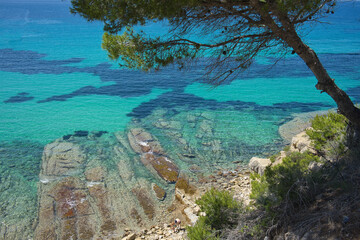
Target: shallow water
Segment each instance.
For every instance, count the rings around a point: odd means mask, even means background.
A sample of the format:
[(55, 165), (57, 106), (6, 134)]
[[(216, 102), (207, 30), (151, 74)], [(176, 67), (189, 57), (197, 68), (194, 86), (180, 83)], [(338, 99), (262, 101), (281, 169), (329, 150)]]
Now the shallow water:
[[(69, 3), (60, 1), (18, 2), (4, 0), (0, 2), (0, 182), (1, 233), (6, 226), (13, 227), (20, 218), (19, 229), (26, 229), (24, 236), (31, 236), (31, 228), (27, 228), (36, 217), (37, 207), (37, 188), (42, 149), (48, 143), (76, 131), (107, 131), (109, 135), (104, 146), (112, 146), (112, 133), (126, 131), (133, 127), (143, 127), (159, 140), (167, 153), (185, 173), (206, 173), (225, 167), (232, 167), (234, 162), (246, 162), (254, 155), (267, 156), (279, 150), (284, 145), (277, 128), (293, 118), (293, 114), (331, 108), (335, 106), (331, 98), (315, 89), (316, 80), (304, 64), (296, 56), (288, 56), (273, 67), (273, 58), (259, 58), (249, 70), (229, 84), (213, 89), (199, 81), (203, 72), (201, 65), (184, 72), (171, 67), (158, 72), (149, 74), (118, 68), (116, 64), (108, 60), (105, 52), (101, 50), (102, 24), (90, 23), (68, 13)], [(305, 36), (306, 42), (319, 53), (320, 58), (338, 85), (348, 93), (354, 101), (360, 102), (360, 2), (339, 2), (337, 12), (325, 20), (330, 23), (315, 26), (312, 32)], [(133, 168), (138, 177), (152, 178), (148, 171), (140, 166)], [(145, 28), (151, 33), (164, 31), (161, 25), (153, 24)], [(197, 158), (184, 158), (184, 154), (196, 154)], [(108, 160), (109, 169), (114, 164), (113, 160)], [(25, 210), (30, 213), (24, 216)], [(83, 144), (87, 145), (85, 137)], [(112, 159), (111, 152), (108, 159)]]

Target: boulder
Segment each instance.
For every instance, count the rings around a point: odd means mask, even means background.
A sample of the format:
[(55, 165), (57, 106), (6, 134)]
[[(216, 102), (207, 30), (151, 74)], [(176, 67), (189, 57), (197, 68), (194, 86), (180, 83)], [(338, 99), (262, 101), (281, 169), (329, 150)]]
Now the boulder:
[(257, 157), (252, 157), (249, 162), (249, 168), (255, 172), (261, 175), (263, 175), (266, 167), (270, 165), (271, 163), (270, 159), (259, 158)]
[(317, 153), (316, 152), (311, 146), (311, 141), (309, 137), (306, 133), (305, 131), (303, 132), (302, 132), (293, 137), (291, 142), (290, 151), (296, 151), (302, 153), (309, 151), (313, 153)]

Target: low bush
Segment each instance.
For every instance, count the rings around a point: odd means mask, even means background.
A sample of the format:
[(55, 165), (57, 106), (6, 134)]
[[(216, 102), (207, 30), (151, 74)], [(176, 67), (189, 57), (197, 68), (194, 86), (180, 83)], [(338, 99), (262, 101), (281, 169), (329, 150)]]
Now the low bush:
[(315, 172), (309, 171), (308, 167), (311, 162), (319, 162), (319, 157), (307, 152), (304, 153), (294, 152), (284, 158), (282, 163), (275, 166), (268, 166), (265, 170), (264, 176), (260, 176), (253, 173), (252, 178), (252, 192), (250, 197), (255, 200), (258, 206), (262, 206), (266, 208), (270, 208), (278, 205), (285, 200), (291, 203), (292, 207), (299, 205), (308, 199), (316, 185), (320, 180), (318, 176), (319, 174)]
[(201, 216), (194, 226), (187, 228), (188, 236), (189, 240), (212, 240), (219, 239), (222, 230), (236, 226), (238, 222), (237, 221), (242, 210), (242, 205), (233, 198), (232, 194), (227, 191), (220, 191), (214, 188), (206, 192), (201, 198), (196, 201), (200, 208), (200, 211), (205, 213), (205, 216)]
[(312, 141), (314, 148), (320, 153), (328, 155), (330, 157), (334, 156), (338, 158), (344, 154), (345, 150), (345, 142), (346, 130), (347, 124), (346, 119), (343, 115), (331, 112), (326, 115), (317, 115), (311, 122), (313, 128), (305, 131)]
[(195, 202), (199, 205), (201, 211), (206, 214), (205, 223), (211, 227), (211, 228), (216, 230), (231, 226), (237, 223), (237, 217), (241, 210), (241, 204), (234, 199), (231, 193), (227, 191), (220, 191), (213, 188), (208, 191), (199, 199)]
[(193, 227), (187, 227), (187, 237), (191, 240), (217, 240), (220, 238), (216, 236), (216, 232), (213, 230), (212, 230), (210, 226), (205, 223), (206, 221), (206, 216), (201, 216)]

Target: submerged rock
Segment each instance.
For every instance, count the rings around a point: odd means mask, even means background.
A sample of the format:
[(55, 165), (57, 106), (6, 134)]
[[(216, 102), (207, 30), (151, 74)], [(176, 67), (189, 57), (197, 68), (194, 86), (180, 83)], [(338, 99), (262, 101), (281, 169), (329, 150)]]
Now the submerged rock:
[(84, 162), (85, 158), (85, 154), (80, 150), (79, 146), (69, 142), (56, 141), (45, 146), (43, 154), (43, 158), (42, 165), (41, 174), (49, 176), (58, 176), (69, 175), (75, 171), (78, 170), (80, 165)]
[[(45, 146), (43, 154), (38, 191), (39, 206), (38, 219), (35, 232), (35, 239), (101, 239), (120, 238), (123, 234), (126, 227), (137, 229), (150, 226), (171, 216), (164, 215), (163, 208), (172, 203), (164, 201), (159, 202), (165, 198), (166, 192), (159, 187), (154, 187), (155, 195), (151, 189), (154, 179), (134, 173), (140, 169), (135, 169), (133, 155), (118, 139), (124, 140), (119, 135), (113, 141), (103, 138), (88, 140), (83, 138), (73, 139), (69, 142), (60, 139)], [(133, 129), (135, 142), (129, 143), (140, 148), (133, 149), (145, 155), (144, 151), (150, 151), (155, 160), (148, 162), (157, 174), (170, 183), (177, 180), (178, 168), (163, 155), (163, 151), (159, 143), (153, 139), (151, 135), (139, 129)], [(138, 141), (152, 142), (150, 150), (141, 147)]]
[(166, 195), (166, 194), (165, 190), (158, 186), (157, 184), (153, 183), (152, 186), (152, 188), (155, 193), (157, 198), (161, 201), (165, 199)]
[(165, 154), (165, 152), (158, 141), (153, 138), (150, 134), (143, 129), (139, 128), (129, 130), (128, 137), (131, 146), (133, 150), (141, 155), (141, 162), (153, 173), (157, 173), (159, 177), (170, 183), (176, 183), (179, 173), (179, 169)]
[(84, 137), (88, 136), (89, 132), (87, 131), (81, 130), (77, 130), (79, 131), (75, 131), (73, 135), (73, 136), (78, 137)]
[[(279, 127), (278, 131), (280, 135), (286, 143), (290, 143), (293, 137), (298, 134), (305, 130), (307, 128), (311, 126), (310, 120), (314, 118), (317, 115), (323, 115), (329, 112), (329, 111), (326, 111), (322, 110), (324, 111), (305, 112), (307, 113), (294, 114), (292, 120), (287, 122)], [(334, 111), (335, 110), (330, 110), (330, 111)]]
[(154, 204), (151, 199), (150, 200), (149, 194), (146, 189), (142, 188), (134, 188), (132, 191), (137, 198), (140, 204), (143, 209), (144, 213), (146, 214), (149, 219), (153, 219), (155, 212)]

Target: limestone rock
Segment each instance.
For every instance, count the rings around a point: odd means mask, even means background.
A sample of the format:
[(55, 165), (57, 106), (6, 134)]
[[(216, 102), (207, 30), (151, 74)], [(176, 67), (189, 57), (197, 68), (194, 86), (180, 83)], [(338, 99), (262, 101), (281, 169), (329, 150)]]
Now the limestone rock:
[[(318, 111), (302, 113), (294, 114), (293, 117), (294, 117), (291, 121), (287, 122), (279, 127), (279, 132), (280, 136), (284, 139), (286, 143), (290, 143), (292, 139), (292, 137), (298, 134), (303, 131), (307, 128), (311, 126), (310, 120), (314, 118), (317, 115), (323, 115), (329, 112), (328, 111), (328, 110), (324, 111), (323, 109), (322, 111)], [(335, 110), (330, 110), (333, 111)]]
[(40, 205), (39, 214), (39, 222), (35, 232), (35, 239), (79, 239), (92, 238), (95, 234), (93, 224), (96, 218), (93, 210), (89, 201), (88, 194), (85, 189), (83, 184), (79, 179), (72, 177), (66, 177), (56, 184), (45, 185), (40, 188), (39, 205)]
[(312, 161), (314, 162), (310, 162), (308, 168), (309, 170), (314, 171), (319, 171), (323, 165), (323, 164), (318, 162)]
[(280, 151), (280, 155), (277, 157), (276, 158), (274, 162), (273, 161), (272, 166), (275, 166), (282, 163), (283, 160), (286, 156), (286, 152), (284, 151)]
[(189, 114), (188, 113), (187, 118), (188, 123), (196, 123), (196, 116), (192, 115), (193, 114)]
[(259, 157), (254, 157), (250, 159), (249, 164), (249, 168), (255, 172), (261, 175), (263, 175), (266, 167), (270, 165), (271, 163), (270, 159), (258, 158)]
[[(67, 141), (59, 140), (49, 144), (44, 148), (38, 191), (38, 199), (39, 207), (34, 239), (119, 239), (124, 236), (125, 228), (137, 229), (153, 225), (160, 220), (167, 219), (164, 213), (170, 203), (165, 201), (160, 203), (156, 195), (151, 192), (151, 183), (149, 178), (135, 173), (137, 171), (144, 172), (145, 169), (134, 169), (133, 159), (133, 152), (126, 147), (124, 140), (118, 133), (117, 138), (95, 138), (90, 141), (85, 138), (78, 138)], [(136, 129), (132, 131), (136, 137), (133, 145), (139, 145), (138, 141), (150, 142), (154, 141), (151, 135), (140, 129)], [(164, 156), (153, 153), (155, 166), (159, 162), (167, 162)], [(173, 181), (171, 177), (163, 174), (163, 178)], [(139, 151), (143, 154), (142, 150), (140, 146)]]
[(127, 236), (121, 239), (124, 240), (136, 240), (134, 239), (138, 236), (134, 233), (132, 233)]
[(204, 121), (200, 122), (199, 128), (197, 133), (196, 136), (196, 137), (200, 138), (207, 137), (211, 137), (213, 135), (212, 122), (208, 120), (202, 120)]
[(55, 141), (54, 143), (49, 144), (45, 146), (43, 154), (42, 171), (43, 175), (53, 176), (70, 175), (74, 170), (78, 169), (79, 165), (82, 164), (85, 158), (85, 155), (80, 148), (76, 145), (72, 143), (68, 142)]
[(315, 151), (311, 146), (311, 141), (309, 137), (306, 133), (305, 131), (303, 132), (302, 132), (293, 137), (291, 142), (290, 151), (296, 151), (302, 153), (309, 151), (313, 153), (315, 153)]
[(197, 221), (199, 217), (194, 213), (193, 208), (189, 207), (188, 207), (184, 209), (184, 212), (190, 221), (191, 225), (193, 226)]
[(146, 189), (142, 188), (134, 188), (132, 191), (135, 195), (136, 196), (138, 201), (142, 207), (144, 212), (149, 219), (153, 219), (155, 211), (153, 202), (151, 200), (148, 193), (147, 193)]

